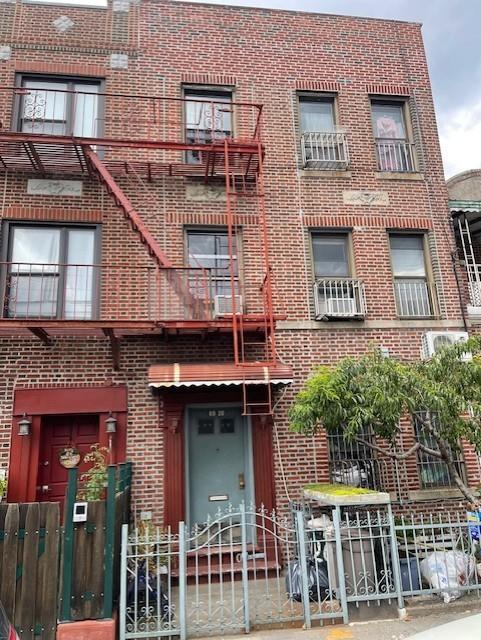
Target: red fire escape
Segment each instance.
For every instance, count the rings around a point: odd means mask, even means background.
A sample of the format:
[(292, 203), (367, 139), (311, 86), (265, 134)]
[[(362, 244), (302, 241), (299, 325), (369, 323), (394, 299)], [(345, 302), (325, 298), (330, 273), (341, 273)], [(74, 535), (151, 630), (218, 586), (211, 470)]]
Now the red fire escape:
[[(115, 367), (119, 359), (119, 340), (127, 334), (232, 333), (234, 364), (243, 380), (244, 413), (271, 414), (273, 402), (270, 373), (278, 364), (275, 342), (272, 280), (264, 196), (263, 163), (264, 152), (261, 136), (261, 105), (247, 103), (200, 101), (196, 108), (209, 110), (211, 127), (199, 129), (194, 136), (186, 136), (184, 118), (187, 99), (95, 93), (49, 89), (11, 88), (0, 90), (0, 172), (11, 174), (25, 173), (36, 178), (88, 176), (100, 182), (144, 245), (148, 255), (147, 264), (136, 266), (129, 264), (40, 264), (13, 262), (12, 257), (2, 263), (2, 316), (0, 322), (0, 335), (19, 335), (32, 333), (48, 345), (53, 338), (68, 335), (105, 335), (110, 339)], [(230, 293), (228, 308), (214, 315), (210, 269), (174, 265), (147, 227), (138, 209), (120, 186), (118, 180), (136, 179), (144, 187), (164, 176), (195, 178), (206, 183), (224, 184), (229, 259)], [(256, 225), (259, 229), (262, 267), (258, 282), (246, 296), (257, 296), (248, 313), (239, 294), (235, 262), (236, 240), (240, 201), (257, 202)], [(68, 304), (59, 309), (58, 299), (50, 300), (46, 292), (58, 274), (70, 283)], [(227, 133), (215, 122), (227, 111), (239, 134)], [(253, 367), (263, 370), (263, 384), (251, 385)], [(98, 291), (98, 301), (94, 305), (86, 292), (89, 287)], [(59, 115), (59, 105), (74, 115), (69, 118)], [(135, 292), (131, 304), (124, 303), (129, 290)]]

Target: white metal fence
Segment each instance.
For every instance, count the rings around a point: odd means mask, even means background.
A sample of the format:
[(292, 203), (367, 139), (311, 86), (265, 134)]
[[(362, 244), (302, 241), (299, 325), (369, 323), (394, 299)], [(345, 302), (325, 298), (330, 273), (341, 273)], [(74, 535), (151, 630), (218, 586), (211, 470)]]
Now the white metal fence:
[(415, 160), (414, 145), (406, 140), (402, 139), (392, 139), (378, 138), (375, 143), (379, 171), (394, 172), (414, 172), (416, 168)]
[(342, 132), (304, 132), (301, 136), (301, 149), (303, 165), (306, 168), (326, 170), (346, 169), (349, 164), (349, 154), (346, 134)]
[(174, 636), (182, 638), (249, 632), (253, 627), (325, 624), (348, 621), (351, 608), (391, 603), (404, 612), (404, 599), (423, 594), (436, 594), (447, 603), (467, 592), (481, 593), (480, 537), (481, 533), (480, 513), (452, 515), (414, 515), (395, 518), (389, 504), (376, 509), (358, 511), (335, 509), (318, 514), (302, 506), (285, 515), (254, 508), (231, 508), (190, 531), (180, 522), (178, 533), (154, 528), (128, 532), (127, 525), (123, 529), (120, 618), (120, 639), (140, 638), (149, 639)]
[(435, 289), (434, 284), (425, 280), (407, 280), (397, 279), (394, 283), (395, 295), (398, 315), (401, 317), (410, 317), (414, 318), (419, 317), (432, 317), (434, 314)]
[(353, 318), (357, 317), (361, 318), (365, 316), (367, 312), (364, 283), (359, 280), (351, 278), (321, 278), (316, 280), (313, 286), (316, 318), (330, 317), (339, 318)]

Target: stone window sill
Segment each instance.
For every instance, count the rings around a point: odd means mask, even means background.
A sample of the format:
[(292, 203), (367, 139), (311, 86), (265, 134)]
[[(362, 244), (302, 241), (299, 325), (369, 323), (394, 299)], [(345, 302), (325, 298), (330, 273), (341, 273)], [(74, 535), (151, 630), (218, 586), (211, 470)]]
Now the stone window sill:
[(352, 173), (348, 170), (328, 170), (306, 169), (301, 169), (300, 172), (301, 177), (312, 178), (352, 178)]
[(424, 174), (417, 172), (410, 173), (398, 172), (375, 172), (375, 177), (382, 180), (391, 180), (414, 181), (420, 181), (424, 180)]
[(419, 502), (431, 500), (446, 499), (464, 499), (464, 497), (458, 489), (454, 487), (439, 487), (439, 488), (411, 490), (408, 495), (409, 499), (415, 502)]

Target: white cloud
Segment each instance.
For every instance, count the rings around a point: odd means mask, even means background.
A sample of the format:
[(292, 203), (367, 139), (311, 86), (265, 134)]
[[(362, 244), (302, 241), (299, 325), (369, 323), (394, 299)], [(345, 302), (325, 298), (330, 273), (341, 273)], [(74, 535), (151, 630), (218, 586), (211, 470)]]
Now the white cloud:
[(468, 105), (464, 105), (451, 112), (440, 114), (439, 119), (439, 132), (446, 178), (462, 171), (481, 167), (481, 95), (477, 100)]

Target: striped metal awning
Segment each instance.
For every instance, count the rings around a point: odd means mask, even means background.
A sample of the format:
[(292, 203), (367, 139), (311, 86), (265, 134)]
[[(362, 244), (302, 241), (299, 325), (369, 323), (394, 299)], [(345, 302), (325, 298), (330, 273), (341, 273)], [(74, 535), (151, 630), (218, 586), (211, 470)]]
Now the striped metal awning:
[(232, 363), (220, 362), (212, 362), (210, 363), (176, 363), (153, 365), (148, 369), (148, 383), (150, 387), (159, 388), (193, 387), (208, 386), (226, 386), (246, 384), (250, 385), (263, 384), (286, 385), (292, 383), (293, 377), (292, 368), (284, 363), (278, 362), (270, 365), (260, 362), (247, 365), (236, 365)]

